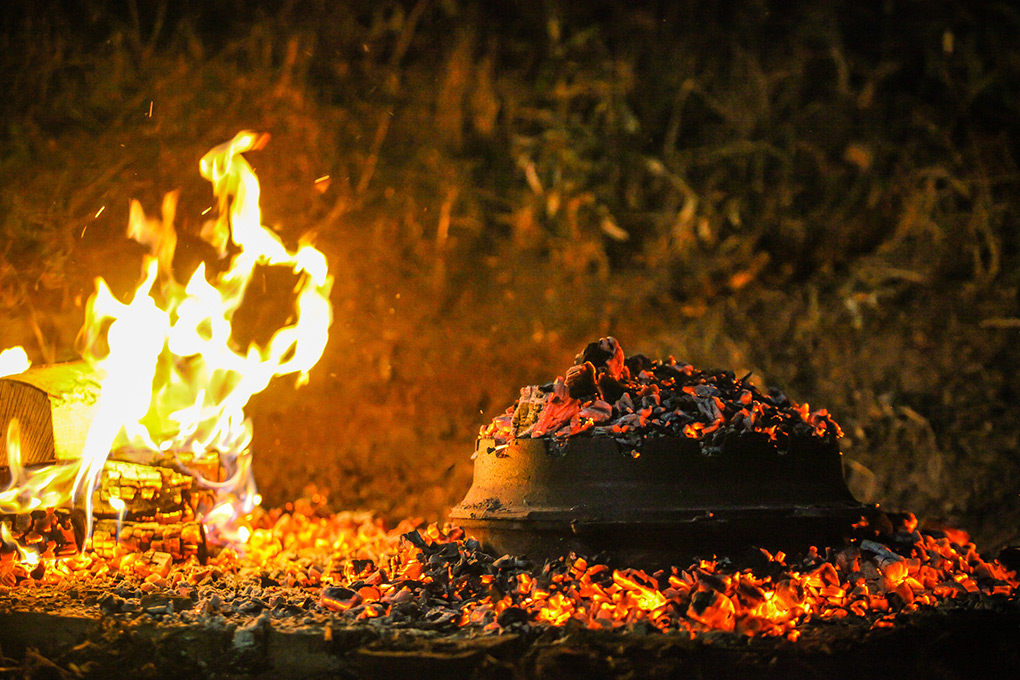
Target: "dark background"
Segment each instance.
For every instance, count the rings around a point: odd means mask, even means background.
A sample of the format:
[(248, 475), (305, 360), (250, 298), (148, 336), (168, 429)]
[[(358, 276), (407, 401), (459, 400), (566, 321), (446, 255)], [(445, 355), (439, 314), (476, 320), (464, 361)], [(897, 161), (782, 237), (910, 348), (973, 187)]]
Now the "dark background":
[[(988, 550), (1020, 539), (1018, 233), (1020, 106), (1020, 13), (1010, 4), (939, 1), (751, 2), (576, 3), (362, 2), (6, 1), (0, 16), (0, 345), (25, 344), (36, 363), (74, 358), (74, 340), (95, 275), (103, 275), (122, 296), (137, 282), (142, 249), (123, 237), (130, 197), (157, 214), (163, 193), (180, 187), (178, 279), (214, 257), (197, 236), (211, 193), (196, 171), (204, 151), (244, 128), (272, 133), (268, 148), (248, 154), (262, 181), (265, 219), (291, 244), (310, 231), (334, 268), (334, 321), (328, 350), (303, 390), (283, 379), (253, 400), (255, 471), (267, 504), (280, 504), (316, 484), (337, 508), (369, 508), (389, 517), (441, 518), (470, 482), (472, 441), (478, 426), (511, 404), (519, 387), (561, 375), (586, 342), (613, 333), (626, 350), (734, 370), (833, 413), (841, 424), (850, 484), (859, 498), (964, 527)], [(243, 345), (285, 314), (277, 296), (246, 307), (236, 332)]]

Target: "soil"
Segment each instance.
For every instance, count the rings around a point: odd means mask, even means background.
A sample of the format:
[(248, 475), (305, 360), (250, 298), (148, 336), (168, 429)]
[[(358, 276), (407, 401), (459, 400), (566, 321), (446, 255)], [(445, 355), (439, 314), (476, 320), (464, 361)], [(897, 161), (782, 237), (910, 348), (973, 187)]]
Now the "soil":
[(1013, 677), (1020, 669), (1020, 654), (1015, 643), (1020, 629), (1020, 608), (1003, 600), (918, 611), (900, 618), (894, 627), (873, 629), (868, 619), (807, 624), (799, 641), (748, 639), (722, 632), (693, 639), (641, 629), (609, 632), (580, 629), (535, 628), (489, 635), (464, 630), (456, 633), (328, 622), (298, 625), (265, 617), (186, 624), (160, 621), (158, 615), (102, 616), (87, 612), (31, 612), (12, 610), (9, 598), (0, 612), (0, 643), (7, 660), (0, 677), (170, 678), (327, 678), (419, 677), (524, 679), (529, 678), (794, 678), (925, 677), (942, 678)]

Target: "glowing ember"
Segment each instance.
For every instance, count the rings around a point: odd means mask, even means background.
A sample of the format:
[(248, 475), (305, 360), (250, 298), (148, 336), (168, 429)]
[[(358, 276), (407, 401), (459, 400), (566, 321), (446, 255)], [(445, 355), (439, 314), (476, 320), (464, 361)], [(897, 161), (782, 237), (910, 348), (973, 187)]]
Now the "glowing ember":
[[(172, 454), (181, 468), (190, 469), (202, 485), (217, 490), (218, 504), (204, 519), (213, 538), (223, 541), (245, 540), (234, 525), (238, 517), (253, 510), (257, 497), (251, 470), (251, 425), (243, 412), (248, 400), (277, 376), (296, 373), (300, 385), (323, 352), (332, 316), (328, 296), (333, 281), (322, 253), (304, 241), (292, 252), (261, 221), (258, 180), (242, 153), (263, 146), (269, 137), (244, 132), (202, 157), (199, 170), (212, 184), (220, 208), (216, 220), (206, 224), (202, 234), (230, 263), (221, 273), (207, 274), (204, 262), (185, 285), (176, 281), (171, 267), (177, 238), (173, 227), (177, 194), (169, 194), (163, 202), (161, 219), (148, 219), (138, 203), (132, 203), (128, 235), (151, 249), (143, 263), (143, 281), (125, 303), (116, 299), (103, 279), (97, 279), (95, 294), (90, 298), (80, 339), (82, 356), (101, 378), (100, 401), (85, 442), (82, 458), (74, 464), (28, 470), (21, 468), (16, 427), (7, 440), (13, 480), (0, 496), (0, 513), (25, 513), (40, 507), (82, 504), (90, 524), (93, 493), (107, 457), (115, 450), (128, 457), (156, 453)], [(277, 330), (264, 346), (235, 347), (230, 323), (247, 295), (250, 280), (258, 266), (283, 266), (295, 274), (293, 322)], [(228, 472), (226, 481), (203, 479), (194, 467), (212, 457)], [(2, 355), (12, 371), (24, 370), (25, 365), (10, 350)]]
[[(247, 608), (287, 604), (311, 615), (339, 616), (352, 621), (373, 618), (394, 624), (473, 628), (491, 631), (522, 625), (564, 625), (572, 621), (588, 627), (615, 629), (640, 623), (687, 636), (709, 631), (727, 631), (746, 636), (782, 636), (796, 640), (803, 625), (813, 620), (856, 618), (874, 627), (889, 626), (897, 615), (957, 600), (1016, 596), (1020, 580), (997, 562), (981, 559), (972, 543), (960, 544), (942, 532), (919, 532), (912, 516), (904, 517), (895, 533), (879, 536), (865, 526), (853, 544), (839, 551), (811, 552), (797, 560), (762, 552), (753, 567), (738, 567), (716, 560), (651, 573), (635, 569), (615, 569), (571, 555), (536, 567), (509, 555), (495, 560), (456, 527), (418, 526), (408, 521), (389, 531), (367, 515), (327, 512), (304, 500), (284, 510), (258, 514), (244, 555), (227, 549), (203, 566), (193, 557), (178, 565), (159, 558), (160, 553), (122, 550), (103, 558), (92, 552), (62, 560), (45, 557), (35, 566), (13, 559), (13, 543), (5, 532), (0, 582), (24, 588), (53, 585), (132, 583), (143, 592), (189, 597), (181, 620), (192, 621), (222, 615), (242, 616)], [(108, 612), (131, 611), (126, 604), (103, 606)], [(215, 572), (216, 588), (202, 587)]]
[(790, 436), (811, 436), (827, 440), (843, 436), (840, 428), (825, 409), (811, 410), (808, 404), (797, 405), (776, 389), (765, 394), (745, 378), (737, 379), (731, 372), (704, 372), (670, 357), (665, 360), (651, 360), (641, 354), (626, 358), (616, 338), (608, 337), (589, 344), (566, 374), (547, 385), (522, 387), (518, 401), (481, 430), (480, 437), (501, 440), (517, 438), (547, 438), (558, 444), (576, 435), (613, 437), (623, 447), (638, 447), (644, 437), (675, 436), (698, 440), (707, 453), (730, 434), (761, 433), (782, 450)]

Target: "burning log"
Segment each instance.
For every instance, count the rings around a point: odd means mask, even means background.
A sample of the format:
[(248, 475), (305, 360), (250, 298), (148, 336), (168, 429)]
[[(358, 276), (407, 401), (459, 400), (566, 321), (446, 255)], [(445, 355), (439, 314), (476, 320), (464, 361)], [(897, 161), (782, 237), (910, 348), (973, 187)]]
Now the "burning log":
[(98, 556), (107, 559), (120, 555), (140, 555), (153, 571), (162, 571), (173, 562), (181, 562), (193, 557), (203, 564), (208, 556), (202, 524), (194, 521), (169, 524), (157, 522), (139, 522), (102, 519), (95, 522), (92, 540), (92, 549)]
[[(170, 459), (163, 458), (156, 466), (113, 459), (106, 461), (93, 497), (92, 507), (93, 529), (90, 548), (101, 558), (155, 552), (174, 562), (181, 562), (193, 557), (203, 564), (208, 555), (204, 528), (197, 518), (214, 504), (216, 495), (210, 490), (197, 488), (194, 477), (171, 466)], [(21, 558), (34, 562), (43, 559), (69, 557), (82, 550), (86, 543), (85, 531), (88, 506), (80, 501), (75, 508), (49, 508), (24, 513), (0, 515), (0, 521), (4, 526), (5, 556), (20, 553)], [(193, 461), (188, 470), (201, 470), (206, 478), (215, 481), (222, 475), (218, 463)]]
[(8, 466), (7, 453), (7, 439), (8, 423), (16, 417), (20, 426), (22, 458), (24, 466), (73, 460), (81, 457), (86, 437), (98, 403), (99, 385), (95, 374), (86, 362), (80, 361), (29, 368), (25, 372), (0, 378), (0, 468)]
[(215, 494), (211, 490), (199, 488), (193, 475), (200, 474), (209, 481), (220, 481), (222, 474), (217, 457), (213, 455), (201, 459), (191, 456), (161, 456), (146, 463), (112, 458), (106, 461), (93, 498), (92, 513), (95, 518), (137, 521), (152, 521), (165, 524), (195, 521), (197, 514), (214, 506)]

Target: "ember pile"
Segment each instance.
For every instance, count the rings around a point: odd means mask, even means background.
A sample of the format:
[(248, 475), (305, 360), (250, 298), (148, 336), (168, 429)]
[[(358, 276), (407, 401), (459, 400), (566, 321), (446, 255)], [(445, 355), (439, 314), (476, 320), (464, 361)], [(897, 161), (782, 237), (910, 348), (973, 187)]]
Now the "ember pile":
[(709, 631), (732, 631), (741, 635), (798, 637), (808, 621), (855, 618), (876, 627), (889, 626), (898, 615), (949, 602), (1015, 600), (1020, 579), (998, 561), (985, 561), (961, 531), (920, 531), (912, 514), (895, 517), (896, 528), (858, 527), (859, 537), (842, 550), (814, 550), (795, 560), (762, 551), (739, 564), (725, 559), (702, 560), (692, 566), (648, 573), (634, 569), (613, 569), (574, 555), (536, 565), (509, 555), (496, 558), (481, 551), (479, 544), (456, 527), (418, 526), (407, 520), (391, 530), (366, 514), (328, 512), (321, 493), (283, 509), (253, 516), (251, 537), (243, 552), (228, 547), (203, 563), (194, 553), (176, 562), (160, 552), (142, 554), (125, 538), (111, 557), (92, 550), (66, 557), (43, 557), (33, 566), (18, 561), (13, 542), (5, 539), (0, 565), (5, 607), (37, 597), (76, 598), (90, 610), (169, 621), (245, 623), (254, 616), (260, 625), (324, 624), (331, 620), (453, 631), (459, 627), (488, 631), (580, 624), (590, 628), (618, 629), (639, 625), (690, 636)]
[(654, 361), (640, 354), (625, 358), (617, 339), (610, 337), (589, 344), (564, 376), (544, 385), (523, 387), (518, 401), (481, 430), (480, 437), (498, 439), (547, 437), (559, 442), (576, 435), (611, 436), (623, 447), (637, 448), (647, 436), (681, 436), (699, 440), (704, 453), (713, 453), (727, 436), (754, 432), (766, 434), (780, 451), (785, 450), (789, 437), (839, 438), (843, 433), (824, 408), (812, 412), (808, 404), (797, 405), (776, 388), (764, 393), (748, 381), (749, 375), (739, 379), (730, 371), (706, 372), (672, 358)]

